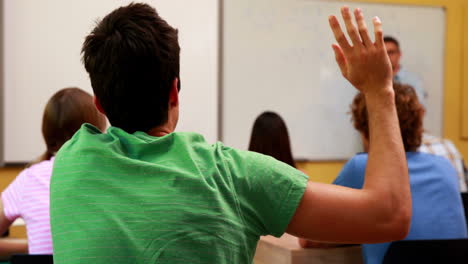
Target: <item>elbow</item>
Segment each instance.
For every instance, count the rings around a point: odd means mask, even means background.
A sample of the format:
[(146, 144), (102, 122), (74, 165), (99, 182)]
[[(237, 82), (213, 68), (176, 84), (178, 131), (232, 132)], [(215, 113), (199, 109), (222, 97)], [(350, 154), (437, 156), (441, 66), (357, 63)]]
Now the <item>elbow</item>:
[(410, 230), (411, 222), (411, 215), (412, 217), (411, 209), (408, 210), (404, 210), (401, 214), (398, 220), (397, 219), (398, 223), (394, 224), (396, 225), (395, 230), (395, 240), (401, 240), (405, 239), (408, 234)]
[(393, 214), (392, 220), (388, 223), (387, 228), (388, 239), (386, 240), (392, 241), (396, 241), (405, 239), (408, 234), (410, 230), (412, 213), (410, 208), (402, 208), (399, 210), (397, 210), (397, 212)]
[[(377, 223), (375, 232), (382, 235), (377, 239), (381, 241), (375, 241), (372, 243), (378, 243), (402, 240), (407, 236), (410, 230), (412, 214), (412, 210), (411, 199), (403, 202), (392, 202), (384, 203), (380, 202), (379, 205), (382, 206), (375, 217), (376, 217), (376, 223)], [(382, 201), (381, 198), (377, 200)]]

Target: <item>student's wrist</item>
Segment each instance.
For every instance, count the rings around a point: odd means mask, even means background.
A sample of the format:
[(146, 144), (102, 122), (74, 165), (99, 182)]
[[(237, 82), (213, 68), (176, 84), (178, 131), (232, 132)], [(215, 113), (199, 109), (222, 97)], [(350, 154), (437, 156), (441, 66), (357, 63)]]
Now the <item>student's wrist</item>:
[(395, 102), (394, 101), (394, 95), (395, 97), (394, 91), (392, 85), (387, 85), (383, 88), (379, 89), (377, 89), (364, 93), (364, 95), (366, 99), (366, 103), (368, 104), (372, 104), (372, 102), (386, 103), (386, 104)]

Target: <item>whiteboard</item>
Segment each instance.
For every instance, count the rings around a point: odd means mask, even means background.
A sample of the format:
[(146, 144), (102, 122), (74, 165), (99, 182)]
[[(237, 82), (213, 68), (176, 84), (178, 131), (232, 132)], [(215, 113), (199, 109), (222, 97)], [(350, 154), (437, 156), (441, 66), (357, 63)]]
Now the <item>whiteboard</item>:
[[(295, 159), (318, 160), (331, 160), (348, 159), (361, 149), (361, 142), (350, 121), (349, 106), (356, 92), (342, 77), (336, 64), (331, 46), (335, 41), (328, 25), (328, 15), (333, 14), (338, 15), (343, 2), (327, 1), (281, 0), (224, 0), (223, 5), (223, 33), (222, 82), (223, 86), (222, 105), (222, 138), (225, 144), (242, 149), (247, 149), (253, 122), (260, 113), (266, 110), (278, 112), (285, 120), (289, 129), (293, 152)], [(445, 9), (432, 7), (361, 3), (347, 3), (351, 7), (361, 7), (367, 18), (367, 25), (372, 26), (371, 17), (378, 15), (382, 20), (385, 34), (394, 36), (398, 39), (403, 53), (401, 63), (405, 69), (420, 76), (429, 95), (425, 126), (430, 133), (441, 136), (442, 127), (442, 115), (445, 37)]]
[[(92, 93), (89, 78), (81, 62), (80, 51), (85, 37), (93, 28), (97, 19), (103, 17), (116, 8), (131, 2), (126, 0), (39, 0), (5, 0), (3, 9), (4, 31), (3, 42), (4, 62), (4, 106), (3, 119), (4, 123), (3, 140), (4, 161), (8, 163), (27, 162), (34, 159), (45, 151), (41, 130), (42, 113), (46, 103), (53, 93), (64, 87), (77, 86)], [(218, 69), (218, 33), (219, 29), (218, 0), (179, 1), (165, 0), (144, 1), (150, 3), (168, 23), (179, 29), (179, 40), (181, 47), (181, 74), (182, 88), (180, 96), (180, 118), (177, 130), (198, 132), (204, 135), (208, 142), (216, 141), (218, 127), (217, 123)]]

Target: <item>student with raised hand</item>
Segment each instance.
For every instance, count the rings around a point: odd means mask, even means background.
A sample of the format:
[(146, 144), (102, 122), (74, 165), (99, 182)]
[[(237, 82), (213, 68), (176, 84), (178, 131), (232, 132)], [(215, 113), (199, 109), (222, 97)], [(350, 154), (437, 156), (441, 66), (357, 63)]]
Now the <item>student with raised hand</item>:
[(49, 216), (49, 186), (55, 155), (62, 145), (73, 136), (83, 123), (90, 123), (102, 130), (106, 128), (106, 119), (95, 107), (92, 96), (79, 88), (65, 88), (54, 94), (49, 100), (44, 110), (42, 122), (42, 132), (46, 147), (45, 153), (37, 160), (20, 173), (8, 187), (1, 193), (0, 208), (0, 233), (3, 233), (18, 217), (25, 220), (28, 240), (21, 244), (17, 240), (7, 239), (0, 239), (0, 254), (4, 257), (14, 253), (53, 254)]
[(266, 111), (259, 115), (256, 119), (253, 126), (248, 150), (263, 154), (268, 155), (293, 167), (296, 168), (296, 166), (292, 154), (288, 130), (284, 121), (278, 114), (274, 112)]
[(210, 146), (200, 134), (175, 132), (179, 111), (179, 50), (177, 31), (159, 16), (154, 9), (145, 4), (131, 4), (115, 10), (102, 19), (86, 38), (83, 48), (83, 60), (95, 93), (97, 106), (109, 119), (111, 126), (105, 135), (91, 125), (84, 125), (72, 139), (63, 146), (57, 155), (51, 183), (51, 220), (55, 263), (81, 263), (91, 260), (95, 263), (251, 263), (259, 237), (268, 234), (279, 236), (285, 232), (312, 239), (348, 243), (380, 242), (402, 239), (407, 235), (411, 213), (411, 203), (406, 162), (395, 109), (391, 67), (385, 50), (380, 20), (374, 19), (376, 42), (369, 39), (361, 10), (354, 11), (358, 27), (354, 26), (349, 9), (345, 7), (341, 10), (353, 44), (348, 43), (335, 16), (330, 17), (330, 23), (339, 45), (334, 45), (337, 61), (344, 76), (357, 88), (364, 93), (369, 104), (370, 134), (371, 141), (368, 168), (365, 187), (361, 190), (309, 182), (302, 172), (270, 157), (253, 152), (236, 150), (218, 143)]
[[(413, 208), (411, 227), (406, 239), (413, 240), (442, 239), (458, 239), (467, 238), (467, 229), (463, 206), (459, 190), (457, 173), (447, 158), (416, 151), (422, 142), (424, 108), (419, 102), (415, 91), (411, 86), (395, 83), (394, 88), (396, 105), (409, 169)], [(365, 174), (369, 156), (367, 152), (370, 144), (369, 139), (369, 121), (367, 117), (367, 98), (361, 93), (354, 98), (351, 108), (352, 118), (354, 126), (361, 134), (364, 145), (365, 153), (359, 153), (346, 163), (339, 175), (333, 184), (359, 189), (363, 187)], [(366, 264), (381, 264), (391, 243), (381, 243), (377, 244), (363, 244), (363, 255)], [(303, 247), (318, 246), (312, 242), (301, 241)]]

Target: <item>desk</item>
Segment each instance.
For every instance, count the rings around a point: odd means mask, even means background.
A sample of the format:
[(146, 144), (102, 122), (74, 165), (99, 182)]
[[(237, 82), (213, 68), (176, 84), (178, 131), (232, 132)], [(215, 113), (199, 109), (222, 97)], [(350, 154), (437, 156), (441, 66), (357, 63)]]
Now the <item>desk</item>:
[(307, 263), (320, 264), (332, 264), (336, 263), (345, 264), (358, 264), (363, 263), (360, 246), (354, 246), (325, 249), (302, 249), (299, 245), (296, 237), (286, 234), (281, 237), (277, 238), (270, 236), (261, 237), (260, 241), (258, 243), (254, 260), (254, 264), (303, 264)]
[(20, 218), (18, 218), (18, 220), (17, 218), (9, 228), (10, 232), (9, 238), (27, 238), (26, 226), (24, 220)]

